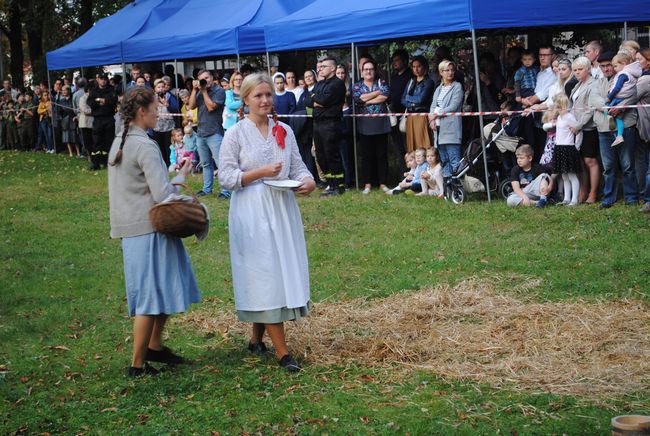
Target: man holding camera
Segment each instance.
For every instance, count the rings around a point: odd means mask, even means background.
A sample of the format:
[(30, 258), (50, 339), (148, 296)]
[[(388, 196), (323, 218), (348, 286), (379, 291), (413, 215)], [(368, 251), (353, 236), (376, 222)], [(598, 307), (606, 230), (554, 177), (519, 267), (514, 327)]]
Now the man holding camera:
[[(207, 70), (200, 70), (197, 76), (198, 80), (194, 80), (189, 102), (190, 109), (198, 108), (197, 147), (203, 172), (204, 185), (202, 190), (197, 193), (197, 197), (208, 195), (212, 193), (214, 178), (214, 172), (219, 156), (219, 152), (224, 133), (222, 123), (225, 98), (225, 91), (218, 84), (213, 82), (214, 78), (211, 72)], [(222, 189), (218, 198), (230, 198), (229, 190)]]
[(107, 166), (108, 153), (115, 137), (115, 114), (117, 99), (113, 87), (108, 84), (108, 77), (106, 73), (102, 73), (98, 76), (97, 85), (90, 92), (87, 101), (91, 109), (93, 118), (93, 142), (92, 149), (88, 150), (90, 157), (90, 170), (98, 170), (101, 165)]

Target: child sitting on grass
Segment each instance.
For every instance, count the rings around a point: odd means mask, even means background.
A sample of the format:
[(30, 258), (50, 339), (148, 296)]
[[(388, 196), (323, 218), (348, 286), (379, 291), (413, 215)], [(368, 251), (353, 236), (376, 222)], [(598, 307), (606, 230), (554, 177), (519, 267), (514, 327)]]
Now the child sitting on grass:
[(546, 206), (547, 202), (547, 196), (552, 192), (553, 182), (547, 168), (538, 164), (533, 164), (533, 150), (530, 145), (524, 144), (517, 149), (515, 153), (517, 164), (511, 171), (511, 180), (513, 191), (507, 199), (508, 206), (514, 207), (521, 204), (529, 206), (536, 202), (536, 207), (541, 208)]
[(183, 142), (183, 131), (177, 128), (172, 130), (171, 135), (172, 144), (170, 146), (170, 161), (169, 172), (175, 172), (179, 171), (187, 159), (193, 160), (195, 153), (187, 151), (184, 143)]
[(444, 197), (444, 181), (442, 173), (442, 167), (440, 163), (437, 151), (434, 147), (431, 147), (426, 150), (426, 158), (428, 166), (426, 171), (421, 174), (422, 185), (422, 191), (416, 195), (423, 196), (427, 195), (442, 198)]
[[(388, 195), (392, 195), (401, 193), (408, 189), (406, 186), (411, 183), (417, 166), (415, 160), (415, 152), (411, 151), (404, 155), (405, 164), (409, 170), (403, 174), (405, 178), (396, 187), (386, 192)], [(402, 186), (405, 186), (403, 189)]]

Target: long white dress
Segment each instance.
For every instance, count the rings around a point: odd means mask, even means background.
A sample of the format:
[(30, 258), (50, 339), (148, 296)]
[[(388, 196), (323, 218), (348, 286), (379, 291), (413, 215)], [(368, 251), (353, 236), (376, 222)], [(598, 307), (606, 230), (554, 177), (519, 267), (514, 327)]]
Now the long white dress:
[[(287, 132), (284, 149), (280, 148), (272, 134), (273, 121), (269, 120), (268, 135), (265, 139), (253, 122), (246, 118), (227, 130), (222, 143), (219, 156), (219, 182), (223, 187), (232, 191), (229, 214), (229, 233), (235, 303), (239, 318), (243, 321), (264, 322), (277, 322), (284, 321), (294, 309), (304, 314), (309, 305), (310, 297), (308, 264), (302, 219), (293, 191), (280, 191), (265, 185), (261, 179), (245, 186), (241, 185), (242, 173), (282, 160), (283, 166), (279, 175), (273, 179), (283, 180), (288, 179), (299, 181), (312, 176), (302, 161), (294, 134), (286, 124), (279, 123)], [(245, 312), (260, 312), (275, 313), (273, 319), (250, 318)], [(277, 319), (279, 312), (283, 312), (283, 319)], [(290, 314), (287, 319), (297, 318)]]

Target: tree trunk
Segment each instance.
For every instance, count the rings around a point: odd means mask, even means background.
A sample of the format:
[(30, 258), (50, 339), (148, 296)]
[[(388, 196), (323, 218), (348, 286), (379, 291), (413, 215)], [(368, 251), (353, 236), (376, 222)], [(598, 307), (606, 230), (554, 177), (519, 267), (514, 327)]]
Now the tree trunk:
[(21, 9), (19, 4), (19, 0), (14, 0), (10, 2), (9, 11), (9, 39), (11, 56), (10, 61), (10, 69), (13, 87), (23, 88), (24, 84), (23, 69), (24, 59), (22, 41), (22, 30)]
[(93, 0), (81, 0), (80, 5), (80, 34), (83, 34), (93, 26), (93, 17), (92, 13), (93, 5)]
[(34, 83), (39, 83), (46, 78), (46, 69), (43, 56), (43, 29), (42, 22), (37, 23), (33, 23), (33, 27), (28, 28), (27, 32), (29, 57), (31, 62)]

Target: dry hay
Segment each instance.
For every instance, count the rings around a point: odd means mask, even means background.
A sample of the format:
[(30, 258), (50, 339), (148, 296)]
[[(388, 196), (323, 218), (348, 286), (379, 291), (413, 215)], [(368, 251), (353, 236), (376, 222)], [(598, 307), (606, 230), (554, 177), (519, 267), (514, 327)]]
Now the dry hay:
[[(370, 300), (357, 299), (333, 303), (325, 302), (315, 305), (309, 318), (287, 325), (290, 346), (295, 354), (323, 365), (345, 365), (351, 363), (373, 366), (423, 368), (441, 376), (462, 380), (472, 380), (510, 389), (537, 390), (605, 399), (650, 388), (650, 311), (645, 303), (627, 300), (587, 302), (583, 300), (539, 303), (497, 292), (493, 283), (471, 278), (453, 287), (443, 285), (415, 292), (395, 294), (386, 298)], [(250, 326), (239, 322), (232, 310), (226, 311), (214, 307), (189, 313), (184, 319), (205, 332), (219, 333), (226, 340), (246, 341)], [(532, 288), (538, 284), (527, 282)]]

